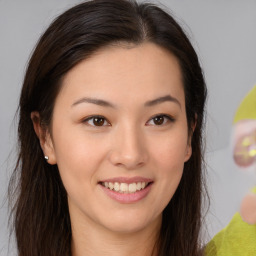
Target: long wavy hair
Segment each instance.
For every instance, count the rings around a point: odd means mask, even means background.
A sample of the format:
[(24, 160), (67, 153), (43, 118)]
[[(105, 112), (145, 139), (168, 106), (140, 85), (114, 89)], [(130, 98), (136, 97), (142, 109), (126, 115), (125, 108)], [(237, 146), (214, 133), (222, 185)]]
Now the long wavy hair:
[(145, 42), (151, 42), (170, 51), (178, 59), (182, 74), (185, 97), (188, 130), (191, 134), (193, 125), (197, 123), (192, 138), (192, 149), (193, 153), (189, 161), (185, 163), (183, 176), (175, 194), (163, 212), (162, 226), (157, 247), (159, 256), (178, 255), (194, 256), (199, 255), (201, 246), (200, 235), (202, 216), (201, 212), (202, 200), (202, 193), (204, 189), (202, 161), (202, 130), (204, 122), (204, 112), (206, 96), (206, 88), (204, 79), (197, 55), (186, 35), (171, 15), (155, 5), (150, 3), (139, 3), (130, 0), (92, 0), (78, 5), (68, 10), (56, 18), (39, 40), (28, 64), (20, 97), (19, 108), (18, 141), (19, 154), (9, 187), (9, 198), (12, 206), (11, 211), (11, 218), (16, 237), (18, 253), (21, 256), (70, 256), (72, 232), (67, 200), (67, 194), (60, 177), (57, 165), (48, 165), (44, 159), (39, 141), (34, 131), (30, 115), (32, 111), (39, 111), (42, 126), (48, 127), (51, 122), (55, 100), (61, 87), (63, 78), (67, 72), (81, 61), (91, 56), (99, 49), (112, 44), (125, 43), (130, 43), (136, 46)]

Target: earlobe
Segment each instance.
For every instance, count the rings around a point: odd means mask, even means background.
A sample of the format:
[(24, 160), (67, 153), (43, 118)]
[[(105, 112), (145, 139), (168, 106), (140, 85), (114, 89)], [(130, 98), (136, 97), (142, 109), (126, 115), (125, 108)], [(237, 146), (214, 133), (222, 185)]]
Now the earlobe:
[(41, 123), (40, 116), (39, 112), (35, 111), (33, 112), (31, 112), (31, 119), (33, 123), (34, 130), (39, 140), (41, 148), (43, 152), (43, 156), (47, 161), (50, 164), (56, 164), (56, 159), (55, 152), (52, 139), (50, 135), (49, 130), (45, 127), (43, 127)]
[(192, 154), (192, 139), (196, 126), (197, 119), (197, 115), (195, 115), (195, 121), (192, 125), (191, 127), (191, 131), (189, 132), (188, 141), (187, 147), (185, 155), (185, 162), (187, 162), (190, 158)]
[(187, 162), (190, 158), (192, 154), (192, 148), (190, 144), (189, 146), (188, 144), (187, 149), (185, 156), (185, 161), (183, 162)]

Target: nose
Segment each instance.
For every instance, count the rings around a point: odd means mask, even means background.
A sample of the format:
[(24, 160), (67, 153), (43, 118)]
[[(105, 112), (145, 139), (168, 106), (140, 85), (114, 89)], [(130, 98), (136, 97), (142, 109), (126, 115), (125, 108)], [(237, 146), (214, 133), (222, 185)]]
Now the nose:
[(145, 139), (141, 131), (137, 128), (133, 127), (125, 127), (119, 129), (115, 135), (112, 141), (112, 146), (109, 157), (110, 161), (113, 165), (122, 167), (128, 170), (133, 170), (141, 167), (145, 165), (148, 160), (148, 154)]

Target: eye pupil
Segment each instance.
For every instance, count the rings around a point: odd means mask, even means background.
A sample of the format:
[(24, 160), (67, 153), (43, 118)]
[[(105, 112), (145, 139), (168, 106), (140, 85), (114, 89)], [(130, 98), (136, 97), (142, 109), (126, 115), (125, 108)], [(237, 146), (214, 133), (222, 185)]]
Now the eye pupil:
[(105, 120), (103, 120), (105, 119), (100, 117), (97, 117), (93, 118), (93, 124), (96, 126), (102, 126), (103, 125)]
[(156, 116), (158, 117), (154, 117), (154, 124), (158, 125), (162, 125), (164, 121), (164, 117), (162, 116)]

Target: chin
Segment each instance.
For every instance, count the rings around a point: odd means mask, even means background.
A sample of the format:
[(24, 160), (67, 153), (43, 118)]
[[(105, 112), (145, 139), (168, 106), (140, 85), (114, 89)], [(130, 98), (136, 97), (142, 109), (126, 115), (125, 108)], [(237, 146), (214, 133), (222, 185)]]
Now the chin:
[(105, 227), (110, 230), (117, 233), (122, 234), (126, 234), (139, 232), (147, 229), (152, 227), (153, 231), (159, 225), (161, 225), (161, 216), (160, 216), (156, 218), (149, 218), (149, 215), (139, 216), (139, 214), (135, 214), (132, 216), (129, 215), (117, 216), (110, 221), (110, 222), (106, 223)]

